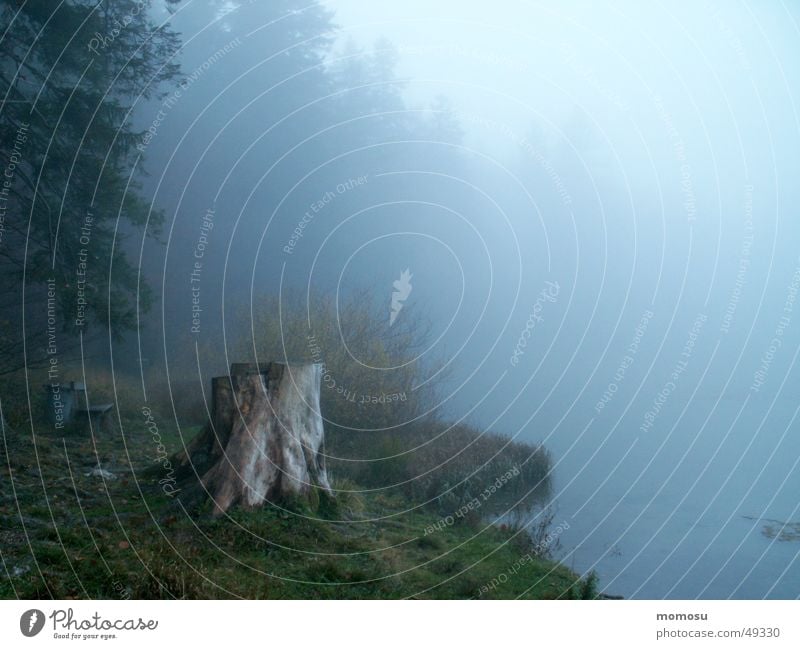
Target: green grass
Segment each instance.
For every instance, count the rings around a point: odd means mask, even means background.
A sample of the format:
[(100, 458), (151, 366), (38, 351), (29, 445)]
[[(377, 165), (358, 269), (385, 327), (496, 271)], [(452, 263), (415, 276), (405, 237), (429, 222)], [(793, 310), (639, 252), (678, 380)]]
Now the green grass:
[[(467, 598), (554, 598), (592, 596), (593, 589), (561, 564), (528, 556), (529, 548), (512, 530), (461, 521), (426, 535), (425, 529), (440, 522), (439, 514), (424, 508), (414, 508), (404, 496), (377, 491), (341, 497), (312, 511), (299, 505), (232, 512), (229, 518), (210, 518), (205, 507), (189, 515), (177, 498), (166, 496), (157, 485), (158, 471), (142, 472), (155, 466), (153, 440), (140, 422), (133, 420), (124, 426), (125, 436), (115, 431), (93, 441), (86, 432), (74, 431), (66, 438), (56, 435), (9, 434), (0, 443), (0, 598)], [(118, 477), (105, 483), (98, 477), (85, 475), (98, 462)], [(171, 452), (180, 447), (178, 432), (162, 429), (159, 434)], [(183, 431), (188, 440), (196, 430)]]

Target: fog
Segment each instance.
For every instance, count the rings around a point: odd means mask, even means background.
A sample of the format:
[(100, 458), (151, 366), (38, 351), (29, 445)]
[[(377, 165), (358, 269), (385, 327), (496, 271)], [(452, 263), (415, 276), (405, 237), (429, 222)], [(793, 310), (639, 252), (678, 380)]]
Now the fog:
[(777, 3), (682, 3), (671, 5), (506, 2), (309, 3), (284, 0), (276, 3), (186, 2), (156, 15), (182, 34), (180, 94), (138, 102), (132, 119), (153, 136), (141, 145), (145, 195), (166, 217), (160, 244), (136, 231), (127, 242), (158, 295), (155, 308), (113, 353), (120, 368), (159, 367), (173, 380), (203, 385), (219, 369), (202, 350), (221, 350), (234, 362), (232, 340), (249, 329), (249, 308), (265, 295), (304, 299), (311, 295), (370, 295), (390, 312), (394, 281), (408, 268), (412, 282), (402, 307), (430, 324), (422, 354), (444, 359), (447, 371), (425, 379), (441, 383), (438, 413), (523, 440), (540, 441), (554, 452), (557, 518), (570, 526), (561, 538), (564, 564), (600, 573), (602, 588), (631, 597), (796, 597), (800, 570), (797, 543), (762, 535), (763, 520), (798, 520), (797, 315), (794, 304), (800, 280), (798, 197), (800, 68), (797, 8)]

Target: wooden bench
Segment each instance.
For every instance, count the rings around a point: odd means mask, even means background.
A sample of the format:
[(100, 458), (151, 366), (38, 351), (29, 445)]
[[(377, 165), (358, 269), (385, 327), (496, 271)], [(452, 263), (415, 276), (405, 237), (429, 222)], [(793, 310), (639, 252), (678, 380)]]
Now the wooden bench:
[(87, 405), (85, 383), (70, 381), (72, 382), (47, 384), (43, 386), (47, 392), (48, 398), (48, 415), (55, 428), (60, 428), (75, 421), (79, 417), (85, 417), (94, 433), (100, 433), (102, 422), (113, 407), (112, 403), (93, 405)]
[(107, 414), (113, 408), (113, 404), (109, 403), (91, 406), (87, 408), (85, 402), (77, 407), (75, 411), (78, 416), (85, 416), (90, 424), (91, 430), (97, 433), (101, 432), (101, 425)]

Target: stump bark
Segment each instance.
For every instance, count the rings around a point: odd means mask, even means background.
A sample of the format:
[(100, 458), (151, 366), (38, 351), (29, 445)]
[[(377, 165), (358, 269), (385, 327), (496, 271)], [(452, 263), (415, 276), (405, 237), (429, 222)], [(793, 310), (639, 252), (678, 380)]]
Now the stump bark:
[(280, 500), (305, 496), (316, 490), (331, 494), (323, 456), (324, 432), (319, 402), (320, 396), (321, 364), (286, 364), (273, 362), (262, 364), (233, 364), (229, 375), (212, 379), (212, 410), (210, 420), (204, 429), (175, 460), (176, 476), (180, 481), (195, 476), (202, 488), (214, 502), (213, 513), (219, 515), (236, 505), (252, 508)]

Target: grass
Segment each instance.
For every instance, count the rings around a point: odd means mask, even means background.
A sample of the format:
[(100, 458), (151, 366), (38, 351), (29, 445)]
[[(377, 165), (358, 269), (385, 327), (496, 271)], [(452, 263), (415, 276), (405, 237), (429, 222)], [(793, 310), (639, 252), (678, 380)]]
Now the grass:
[[(75, 430), (65, 437), (54, 431), (34, 436), (20, 427), (0, 440), (0, 596), (4, 598), (371, 598), (569, 598), (594, 595), (594, 587), (560, 564), (530, 555), (530, 546), (521, 533), (469, 519), (441, 526), (441, 514), (430, 507), (415, 508), (399, 489), (348, 494), (358, 486), (351, 482), (336, 485), (345, 491), (333, 502), (322, 502), (315, 512), (296, 504), (233, 512), (229, 518), (211, 518), (204, 507), (190, 515), (178, 499), (167, 496), (159, 487), (153, 439), (141, 420), (135, 418), (123, 424), (124, 435), (114, 426), (93, 440), (87, 431)], [(171, 452), (181, 447), (178, 431), (161, 427), (160, 438)], [(88, 474), (98, 463), (117, 477), (108, 481)], [(183, 430), (187, 442), (197, 430)]]

